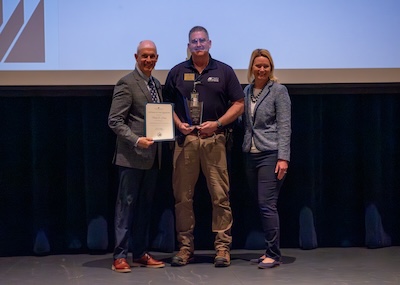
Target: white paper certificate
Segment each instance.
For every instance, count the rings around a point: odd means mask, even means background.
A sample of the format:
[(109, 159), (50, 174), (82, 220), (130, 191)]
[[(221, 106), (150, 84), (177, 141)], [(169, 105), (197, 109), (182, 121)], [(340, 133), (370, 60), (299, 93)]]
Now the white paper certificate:
[(173, 104), (169, 103), (146, 103), (145, 123), (145, 127), (146, 137), (150, 137), (155, 141), (171, 141), (175, 140), (175, 130), (173, 120)]

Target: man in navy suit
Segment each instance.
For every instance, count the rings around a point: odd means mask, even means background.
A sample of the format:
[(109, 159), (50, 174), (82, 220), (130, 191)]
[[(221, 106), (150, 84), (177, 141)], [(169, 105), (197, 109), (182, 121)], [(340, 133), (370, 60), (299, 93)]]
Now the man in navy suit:
[(151, 208), (156, 187), (157, 177), (161, 161), (161, 143), (154, 142), (153, 139), (145, 136), (145, 107), (147, 103), (162, 103), (161, 83), (151, 75), (158, 59), (157, 49), (153, 41), (145, 40), (139, 43), (135, 56), (136, 65), (134, 70), (120, 79), (115, 86), (108, 121), (109, 126), (117, 136), (116, 146), (113, 163), (118, 166), (119, 176), (119, 185), (115, 211), (115, 247), (113, 255), (114, 261), (111, 269), (117, 272), (131, 272), (127, 258), (131, 237), (132, 241), (133, 261), (132, 266), (141, 266), (153, 268), (165, 267), (164, 262), (155, 259), (147, 253), (147, 239), (151, 213)]

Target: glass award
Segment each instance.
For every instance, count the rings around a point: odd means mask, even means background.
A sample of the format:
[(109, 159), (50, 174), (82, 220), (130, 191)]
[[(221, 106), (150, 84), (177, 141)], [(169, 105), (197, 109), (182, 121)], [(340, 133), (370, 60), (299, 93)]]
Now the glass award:
[(193, 89), (191, 93), (190, 99), (191, 100), (187, 99), (188, 111), (189, 109), (190, 122), (189, 122), (191, 126), (197, 126), (201, 124), (202, 123), (203, 107), (203, 102), (199, 102), (199, 94), (196, 90), (196, 86), (197, 84), (201, 84), (201, 82), (197, 80), (196, 79), (193, 83)]
[(191, 125), (194, 126), (200, 125), (202, 123), (203, 107), (203, 102), (199, 102), (199, 94), (197, 91), (193, 90), (191, 93), (191, 97), (189, 101), (188, 101), (190, 120), (191, 118)]

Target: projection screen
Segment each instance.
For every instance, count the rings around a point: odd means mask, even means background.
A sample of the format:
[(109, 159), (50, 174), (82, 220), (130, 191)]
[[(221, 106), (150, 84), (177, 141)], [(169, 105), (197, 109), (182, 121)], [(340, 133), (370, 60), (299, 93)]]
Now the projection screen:
[(250, 53), (257, 48), (267, 48), (274, 58), (277, 77), (284, 83), (400, 82), (400, 0), (305, 0), (301, 1), (291, 0), (267, 1), (257, 0), (212, 0), (190, 1), (168, 0), (139, 1), (129, 0), (0, 0), (0, 85), (113, 85), (122, 76), (134, 68), (134, 56), (138, 42), (144, 39), (151, 39), (157, 44), (159, 58), (154, 75), (163, 82), (169, 69), (187, 58), (188, 31), (195, 25), (201, 25), (208, 29), (212, 46), (210, 52), (211, 56), (232, 66), (243, 84), (247, 83), (246, 74)]

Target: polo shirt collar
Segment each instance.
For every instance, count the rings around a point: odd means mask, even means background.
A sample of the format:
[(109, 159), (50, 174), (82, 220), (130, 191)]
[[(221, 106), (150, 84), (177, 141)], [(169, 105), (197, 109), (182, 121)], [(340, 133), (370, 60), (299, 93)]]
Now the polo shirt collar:
[[(216, 69), (217, 68), (216, 64), (216, 60), (213, 59), (209, 53), (209, 62), (204, 71), (212, 69)], [(194, 63), (193, 65), (192, 57), (186, 61), (185, 67), (190, 69), (195, 70)]]

